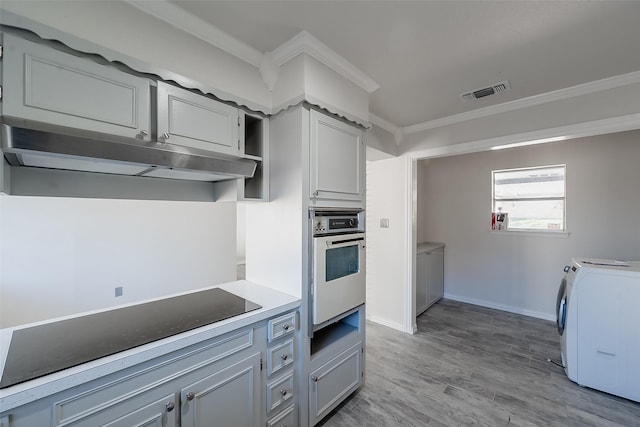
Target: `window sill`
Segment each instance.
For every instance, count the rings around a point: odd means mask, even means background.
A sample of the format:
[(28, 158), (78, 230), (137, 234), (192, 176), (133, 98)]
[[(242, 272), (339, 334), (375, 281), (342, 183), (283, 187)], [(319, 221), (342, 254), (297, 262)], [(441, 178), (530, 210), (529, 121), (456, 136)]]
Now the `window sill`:
[(490, 234), (499, 235), (522, 236), (542, 237), (549, 238), (568, 238), (571, 233), (566, 231), (549, 231), (517, 230), (489, 230)]

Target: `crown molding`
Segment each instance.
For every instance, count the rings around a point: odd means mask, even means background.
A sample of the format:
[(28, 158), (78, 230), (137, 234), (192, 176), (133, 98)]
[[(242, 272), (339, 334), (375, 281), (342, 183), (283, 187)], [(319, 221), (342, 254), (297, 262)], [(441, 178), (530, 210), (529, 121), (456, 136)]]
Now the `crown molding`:
[(309, 55), (352, 82), (363, 89), (370, 93), (376, 90), (380, 87), (376, 82), (356, 67), (350, 62), (306, 31), (302, 31), (287, 41), (271, 52), (273, 60), (280, 66), (292, 59), (298, 55), (304, 53)]
[(258, 50), (243, 42), (233, 37), (209, 23), (177, 6), (165, 0), (144, 1), (128, 0), (122, 0), (130, 5), (204, 41), (248, 63), (257, 68), (260, 68), (263, 54)]
[(446, 126), (470, 120), (476, 119), (529, 107), (589, 94), (604, 90), (611, 89), (632, 84), (640, 83), (640, 71), (630, 73), (598, 80), (550, 92), (486, 107), (429, 121), (422, 123), (401, 128), (404, 134), (411, 134), (420, 132), (439, 127)]
[(441, 157), (489, 150), (497, 146), (506, 145), (518, 142), (545, 140), (552, 142), (561, 138), (565, 140), (626, 131), (640, 129), (640, 113), (627, 115), (561, 126), (516, 134), (507, 135), (480, 140), (435, 147), (401, 153), (416, 159)]
[(401, 127), (394, 124), (389, 121), (382, 118), (371, 113), (369, 115), (369, 120), (372, 124), (385, 130), (393, 135), (396, 145), (399, 145), (402, 141), (404, 135)]
[(275, 84), (273, 77), (278, 74), (273, 66), (280, 66), (302, 53), (308, 54), (353, 83), (370, 93), (376, 90), (380, 87), (376, 82), (344, 58), (306, 31), (302, 31), (292, 38), (278, 47), (272, 52), (265, 54), (245, 43), (233, 37), (209, 23), (177, 6), (165, 0), (144, 1), (136, 0), (122, 0), (132, 6), (206, 42), (240, 59), (261, 70), (269, 69), (269, 76), (265, 78), (265, 83), (271, 90)]

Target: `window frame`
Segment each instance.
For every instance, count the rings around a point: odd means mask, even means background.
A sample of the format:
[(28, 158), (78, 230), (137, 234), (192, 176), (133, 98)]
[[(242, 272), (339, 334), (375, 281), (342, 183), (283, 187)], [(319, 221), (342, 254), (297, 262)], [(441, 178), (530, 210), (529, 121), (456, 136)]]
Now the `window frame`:
[[(567, 225), (567, 168), (566, 164), (555, 164), (551, 165), (501, 169), (491, 170), (491, 212), (496, 212), (496, 201), (503, 201), (552, 201), (559, 200), (563, 201), (562, 229), (558, 229), (512, 228), (508, 225), (506, 230), (499, 231), (499, 233), (509, 232), (514, 233), (530, 233), (553, 234), (568, 234)], [(563, 191), (564, 196), (560, 197), (556, 196), (539, 198), (524, 198), (502, 199), (496, 200), (495, 195), (495, 177), (497, 173), (520, 171), (530, 171), (544, 169), (552, 169), (554, 168), (563, 168), (564, 172)]]

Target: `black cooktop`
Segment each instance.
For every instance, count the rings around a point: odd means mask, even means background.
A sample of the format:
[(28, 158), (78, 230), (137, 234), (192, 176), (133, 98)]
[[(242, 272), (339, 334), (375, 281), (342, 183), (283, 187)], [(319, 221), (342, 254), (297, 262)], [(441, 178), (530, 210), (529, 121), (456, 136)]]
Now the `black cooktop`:
[(13, 332), (0, 384), (0, 389), (4, 388), (113, 354), (257, 309), (262, 308), (259, 305), (219, 288), (213, 289), (107, 311), (18, 330)]

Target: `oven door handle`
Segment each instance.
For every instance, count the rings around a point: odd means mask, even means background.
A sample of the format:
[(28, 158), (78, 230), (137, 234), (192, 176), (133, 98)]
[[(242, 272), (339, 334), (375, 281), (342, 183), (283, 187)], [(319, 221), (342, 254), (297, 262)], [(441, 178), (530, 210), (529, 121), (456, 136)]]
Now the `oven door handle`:
[[(364, 243), (364, 237), (358, 237), (356, 238), (345, 239), (337, 240), (328, 240), (326, 243), (327, 247), (352, 246), (355, 242), (362, 242)], [(363, 243), (362, 247), (364, 247)]]

